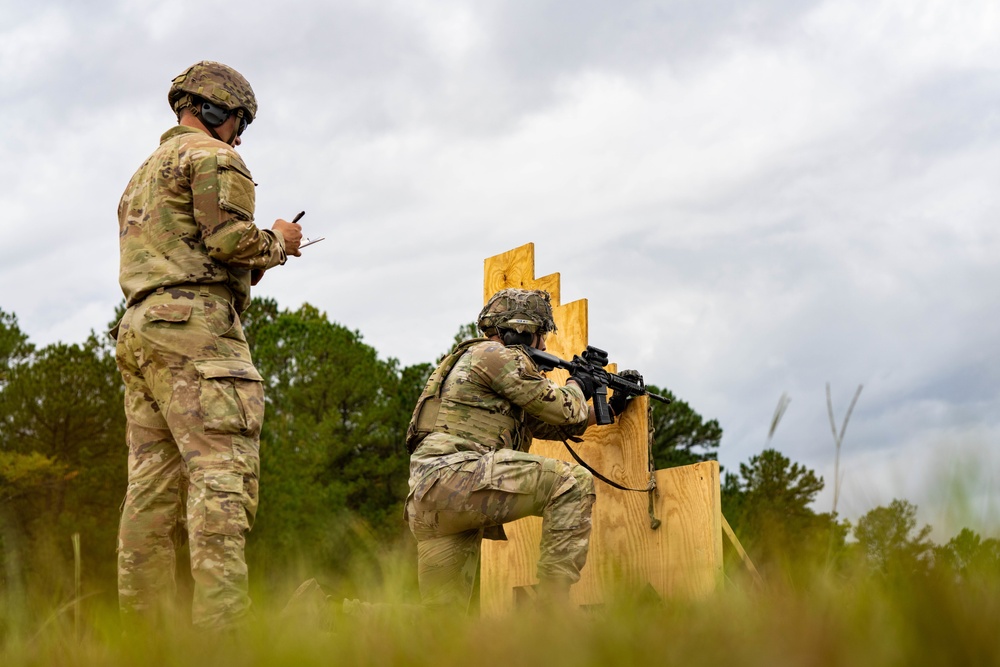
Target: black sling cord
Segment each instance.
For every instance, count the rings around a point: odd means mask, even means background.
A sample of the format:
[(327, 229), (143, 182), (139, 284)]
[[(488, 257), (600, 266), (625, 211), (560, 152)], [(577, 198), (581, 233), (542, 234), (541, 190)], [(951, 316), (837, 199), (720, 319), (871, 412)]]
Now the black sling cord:
[[(573, 438), (563, 438), (562, 442), (574, 459), (598, 479), (611, 486), (622, 491), (648, 493), (648, 509), (651, 530), (656, 530), (661, 525), (661, 521), (655, 516), (654, 507), (654, 497), (657, 493), (651, 446), (649, 450), (649, 464), (650, 480), (647, 488), (633, 488), (624, 486), (606, 477), (584, 461), (569, 444), (568, 439), (580, 440)], [(649, 440), (653, 438), (651, 432)]]

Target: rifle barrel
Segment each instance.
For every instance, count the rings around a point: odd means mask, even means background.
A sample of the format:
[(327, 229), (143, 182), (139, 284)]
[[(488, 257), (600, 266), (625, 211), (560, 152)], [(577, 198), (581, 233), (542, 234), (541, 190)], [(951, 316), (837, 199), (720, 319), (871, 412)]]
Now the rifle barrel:
[(652, 392), (646, 391), (646, 394), (651, 398), (661, 402), (667, 404), (671, 403), (671, 400), (665, 397), (658, 394)]

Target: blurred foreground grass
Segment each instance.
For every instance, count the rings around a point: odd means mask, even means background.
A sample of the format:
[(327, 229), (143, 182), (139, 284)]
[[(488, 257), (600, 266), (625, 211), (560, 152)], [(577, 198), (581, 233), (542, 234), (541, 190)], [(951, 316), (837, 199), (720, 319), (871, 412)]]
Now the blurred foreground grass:
[(1000, 665), (1000, 572), (981, 573), (970, 580), (930, 576), (894, 577), (818, 573), (791, 586), (770, 580), (763, 591), (730, 581), (715, 594), (700, 601), (642, 602), (624, 595), (597, 609), (560, 611), (525, 609), (502, 619), (431, 615), (404, 603), (344, 610), (343, 593), (358, 594), (366, 601), (413, 601), (414, 591), (401, 577), (388, 577), (377, 583), (328, 586), (329, 599), (317, 610), (290, 616), (281, 614), (293, 586), (291, 581), (271, 594), (255, 593), (255, 616), (243, 632), (220, 636), (196, 632), (178, 615), (147, 631), (123, 634), (111, 599), (96, 596), (82, 601), (79, 623), (75, 622), (72, 603), (28, 610), (1, 609), (0, 666), (30, 665), (199, 665), (226, 666), (327, 664), (532, 666), (573, 665), (850, 665)]

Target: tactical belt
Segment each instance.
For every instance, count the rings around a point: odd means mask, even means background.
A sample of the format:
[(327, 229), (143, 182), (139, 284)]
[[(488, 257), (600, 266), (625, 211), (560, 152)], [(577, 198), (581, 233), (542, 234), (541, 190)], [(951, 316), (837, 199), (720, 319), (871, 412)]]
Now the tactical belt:
[(234, 300), (232, 292), (229, 288), (220, 283), (184, 283), (184, 284), (165, 286), (158, 288), (148, 296), (155, 294), (161, 294), (177, 290), (187, 292), (194, 292), (203, 296), (209, 295), (209, 294), (220, 297), (232, 304)]

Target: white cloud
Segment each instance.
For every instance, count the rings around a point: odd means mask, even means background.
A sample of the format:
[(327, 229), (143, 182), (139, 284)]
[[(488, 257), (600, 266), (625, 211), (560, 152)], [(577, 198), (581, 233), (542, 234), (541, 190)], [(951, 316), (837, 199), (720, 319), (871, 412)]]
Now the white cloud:
[[(803, 23), (804, 32), (812, 39), (820, 38), (822, 46), (839, 43), (838, 54), (850, 63), (852, 72), (863, 77), (866, 72), (885, 67), (904, 80), (925, 76), (934, 72), (984, 66), (1000, 57), (1000, 45), (995, 38), (1000, 31), (1000, 7), (990, 0), (974, 0), (958, 3), (942, 2), (938, 0), (882, 0), (875, 4), (858, 0), (826, 1), (814, 10)], [(826, 42), (823, 37), (836, 36), (839, 40)]]
[(6, 95), (30, 93), (37, 79), (50, 71), (52, 52), (57, 52), (71, 42), (73, 35), (72, 25), (65, 14), (53, 8), (49, 8), (37, 14), (29, 16), (26, 21), (4, 28), (0, 32), (0, 78)]

